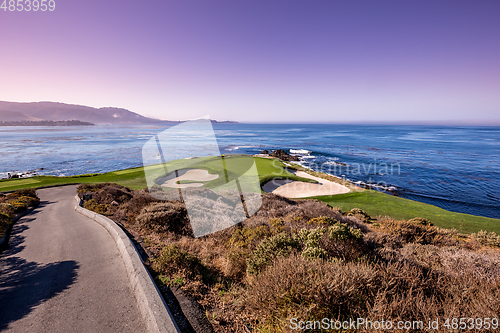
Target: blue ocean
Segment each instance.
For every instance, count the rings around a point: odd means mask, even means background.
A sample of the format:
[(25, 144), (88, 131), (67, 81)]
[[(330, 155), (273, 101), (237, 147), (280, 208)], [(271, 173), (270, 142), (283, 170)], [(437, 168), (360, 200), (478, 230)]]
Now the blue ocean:
[[(451, 211), (500, 218), (500, 127), (398, 126), (386, 125), (304, 124), (214, 124), (214, 129), (221, 153), (230, 154), (240, 153), (255, 154), (266, 150), (283, 149), (299, 157), (301, 164), (312, 169), (333, 174), (360, 184), (406, 198), (432, 204)], [(102, 125), (75, 127), (0, 127), (0, 178), (6, 178), (8, 173), (12, 174), (33, 171), (40, 175), (53, 175), (57, 176), (104, 172), (142, 165), (142, 147), (147, 140), (168, 127), (155, 125), (106, 126)]]

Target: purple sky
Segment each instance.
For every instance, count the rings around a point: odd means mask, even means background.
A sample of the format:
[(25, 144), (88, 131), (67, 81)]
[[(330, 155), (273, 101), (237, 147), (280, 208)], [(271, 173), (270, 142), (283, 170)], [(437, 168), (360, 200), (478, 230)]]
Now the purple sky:
[(94, 106), (115, 106), (162, 119), (187, 119), (210, 115), (213, 119), (252, 122), (296, 122), (462, 120), (500, 121), (500, 1), (400, 1), (358, 1), (310, 0), (262, 1), (250, 0), (206, 1), (56, 0), (55, 12), (12, 12), (0, 10), (0, 101), (53, 101)]

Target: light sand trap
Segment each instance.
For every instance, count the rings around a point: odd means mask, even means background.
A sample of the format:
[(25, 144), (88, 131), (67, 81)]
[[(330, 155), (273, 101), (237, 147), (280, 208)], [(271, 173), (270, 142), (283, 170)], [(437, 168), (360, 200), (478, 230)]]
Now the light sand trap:
[(299, 181), (283, 180), (274, 180), (267, 183), (263, 186), (263, 190), (268, 193), (271, 192), (278, 195), (289, 198), (300, 198), (324, 195), (332, 195), (346, 193), (350, 191), (346, 186), (321, 178), (310, 175), (302, 171), (289, 171), (300, 177), (312, 179), (318, 181), (319, 184), (308, 183)]
[(204, 185), (203, 183), (192, 183), (178, 184), (177, 181), (210, 181), (218, 178), (220, 176), (217, 174), (210, 174), (207, 170), (201, 169), (184, 169), (182, 170), (178, 170), (176, 176), (176, 171), (167, 176), (158, 179), (156, 183), (164, 187), (177, 188), (181, 188), (200, 187)]

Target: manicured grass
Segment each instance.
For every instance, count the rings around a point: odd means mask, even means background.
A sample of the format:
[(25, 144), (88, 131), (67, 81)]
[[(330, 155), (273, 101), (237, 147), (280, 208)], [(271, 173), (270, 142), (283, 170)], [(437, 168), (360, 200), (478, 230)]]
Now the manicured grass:
[[(37, 188), (57, 185), (87, 183), (98, 183), (107, 182), (116, 183), (134, 189), (142, 189), (147, 187), (144, 171), (143, 167), (134, 168), (99, 174), (83, 175), (63, 177), (47, 176), (37, 176), (29, 178), (21, 179), (0, 180), (0, 192), (7, 192), (27, 188)], [(313, 181), (309, 179), (298, 177), (285, 170), (282, 162), (276, 159), (258, 158), (254, 158), (259, 176), (259, 181), (261, 185), (274, 178), (287, 178), (309, 182)], [(181, 165), (187, 163), (189, 168), (201, 168), (220, 175), (217, 179), (206, 183), (206, 187), (215, 187), (220, 185), (225, 182), (225, 177), (223, 165), (220, 158), (216, 157), (204, 157), (195, 159), (174, 161), (167, 163), (167, 167), (171, 170), (178, 164)], [(236, 176), (244, 172), (250, 159), (236, 155), (224, 158), (228, 171), (228, 175), (229, 181), (233, 180)], [(158, 168), (162, 173), (164, 168)]]
[(317, 181), (307, 178), (299, 177), (293, 174), (287, 170), (285, 165), (281, 161), (277, 159), (271, 159), (267, 158), (255, 157), (255, 162), (258, 170), (260, 182), (261, 186), (270, 181), (274, 179), (288, 179), (312, 183), (317, 183)]
[[(288, 179), (316, 183), (316, 181), (306, 178), (299, 177), (287, 171), (284, 164), (280, 160), (265, 158), (253, 158), (247, 155), (233, 155), (222, 158), (218, 157), (208, 157), (194, 158), (187, 160), (179, 160), (168, 162), (166, 166), (168, 172), (177, 168), (202, 169), (206, 170), (211, 174), (217, 174), (220, 176), (212, 181), (203, 182), (205, 188), (215, 188), (222, 189), (226, 183), (231, 182), (237, 178), (240, 180), (240, 184), (244, 183), (251, 184), (253, 181), (252, 176), (258, 175), (260, 186), (275, 178)], [(165, 172), (162, 165), (154, 165), (147, 168), (149, 174), (156, 175), (152, 178), (161, 177)], [(256, 170), (251, 168), (255, 160)]]
[(25, 188), (37, 188), (51, 186), (68, 184), (93, 183), (112, 182), (135, 189), (141, 189), (147, 186), (145, 181), (143, 167), (124, 170), (100, 174), (63, 177), (45, 176), (36, 176), (31, 178), (23, 179), (0, 180), (0, 192), (5, 192), (17, 190)]
[(38, 177), (34, 177), (32, 178), (21, 179), (6, 181), (1, 181), (0, 184), (0, 189), (2, 189), (4, 187), (9, 187), (13, 185), (16, 186), (27, 186), (32, 184), (36, 184), (40, 182), (37, 178)]
[[(373, 217), (380, 215), (386, 215), (398, 219), (409, 219), (415, 217), (421, 217), (429, 219), (437, 226), (447, 228), (455, 228), (461, 232), (469, 233), (481, 230), (493, 231), (500, 234), (500, 219), (495, 219), (451, 212), (430, 205), (393, 196), (375, 191), (366, 190), (361, 192), (354, 192), (332, 196), (322, 196), (317, 198), (332, 206), (337, 207), (344, 211), (354, 208), (361, 208)], [(12, 191), (27, 188), (35, 188), (58, 185), (85, 183), (98, 183), (107, 182), (116, 183), (134, 189), (142, 189), (147, 187), (143, 166), (129, 169), (100, 174), (65, 177), (41, 176), (23, 179), (0, 180), (0, 192)], [(256, 157), (255, 161), (261, 186), (274, 178), (290, 179), (308, 182), (316, 182), (310, 179), (298, 177), (287, 171), (284, 164), (280, 160)], [(226, 176), (219, 157), (206, 157), (189, 160), (189, 168), (200, 168), (205, 169), (211, 173), (218, 173), (220, 177), (212, 181), (206, 182), (206, 187), (216, 187), (225, 182)], [(241, 156), (235, 155), (224, 158), (229, 181), (233, 180), (238, 175), (245, 171), (248, 166), (247, 160), (242, 160)], [(168, 163), (169, 169), (177, 163), (187, 163), (181, 160)]]
[(448, 211), (435, 206), (390, 195), (371, 190), (360, 191), (331, 196), (322, 196), (317, 198), (333, 207), (337, 207), (344, 211), (354, 208), (360, 208), (366, 211), (370, 216), (375, 217), (379, 215), (385, 215), (397, 219), (409, 219), (415, 217), (421, 217), (431, 220), (437, 226), (445, 228), (454, 228), (463, 233), (470, 233), (482, 230), (493, 231), (500, 235), (500, 219), (490, 218), (458, 213)]
[(177, 181), (176, 184), (194, 184), (203, 183), (203, 181), (199, 181), (185, 180), (179, 180), (181, 181)]

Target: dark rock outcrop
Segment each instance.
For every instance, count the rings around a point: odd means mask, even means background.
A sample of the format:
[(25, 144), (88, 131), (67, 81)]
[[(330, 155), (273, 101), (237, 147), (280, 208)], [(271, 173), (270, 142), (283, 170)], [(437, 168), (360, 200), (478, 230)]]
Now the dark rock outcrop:
[(269, 156), (275, 157), (280, 159), (284, 161), (298, 161), (300, 160), (299, 157), (288, 154), (287, 152), (281, 149), (278, 149), (269, 154)]

